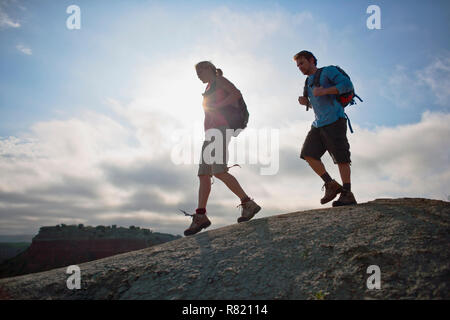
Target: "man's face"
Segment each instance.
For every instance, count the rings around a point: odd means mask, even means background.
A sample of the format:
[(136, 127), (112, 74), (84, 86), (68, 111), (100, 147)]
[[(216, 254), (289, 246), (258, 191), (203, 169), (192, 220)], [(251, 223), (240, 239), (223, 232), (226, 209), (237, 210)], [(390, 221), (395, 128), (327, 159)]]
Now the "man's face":
[(305, 57), (301, 56), (295, 61), (297, 62), (297, 66), (301, 72), (305, 75), (309, 75), (312, 68), (313, 63), (307, 60)]

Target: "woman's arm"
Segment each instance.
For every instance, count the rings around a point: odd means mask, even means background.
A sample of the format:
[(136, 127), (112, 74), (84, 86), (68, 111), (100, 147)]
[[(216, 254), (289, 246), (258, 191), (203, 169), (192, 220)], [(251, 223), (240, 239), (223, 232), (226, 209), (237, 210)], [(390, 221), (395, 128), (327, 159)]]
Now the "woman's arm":
[(242, 97), (241, 93), (229, 80), (222, 76), (216, 78), (216, 88), (220, 88), (226, 92), (228, 93), (228, 94), (225, 99), (222, 100), (214, 104), (215, 109), (216, 108), (220, 108), (229, 105), (238, 106), (237, 101)]

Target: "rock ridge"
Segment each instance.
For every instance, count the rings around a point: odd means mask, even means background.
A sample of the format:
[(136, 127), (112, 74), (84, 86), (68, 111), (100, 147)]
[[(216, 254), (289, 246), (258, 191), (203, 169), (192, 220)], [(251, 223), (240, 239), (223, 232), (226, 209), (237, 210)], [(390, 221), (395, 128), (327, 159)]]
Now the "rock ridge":
[[(0, 297), (6, 299), (250, 299), (450, 299), (450, 202), (417, 198), (401, 198), (397, 199), (379, 199), (354, 206), (309, 210), (265, 217), (208, 231), (144, 249), (81, 264), (81, 289), (69, 290), (66, 283), (68, 276), (65, 268), (0, 280)], [(368, 266), (378, 266), (380, 271), (380, 289), (369, 289), (367, 284), (369, 279)]]

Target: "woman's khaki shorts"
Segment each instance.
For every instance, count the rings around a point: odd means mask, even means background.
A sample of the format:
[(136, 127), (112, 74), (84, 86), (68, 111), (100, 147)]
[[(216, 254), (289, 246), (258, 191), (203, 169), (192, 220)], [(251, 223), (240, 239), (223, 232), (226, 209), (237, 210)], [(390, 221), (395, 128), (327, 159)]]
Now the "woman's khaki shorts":
[(226, 130), (229, 127), (221, 127), (217, 128), (208, 129), (205, 133), (205, 140), (203, 144), (198, 173), (198, 176), (203, 175), (209, 175), (211, 176), (216, 174), (228, 172), (227, 161), (228, 163), (228, 146), (231, 139), (231, 133), (227, 137)]

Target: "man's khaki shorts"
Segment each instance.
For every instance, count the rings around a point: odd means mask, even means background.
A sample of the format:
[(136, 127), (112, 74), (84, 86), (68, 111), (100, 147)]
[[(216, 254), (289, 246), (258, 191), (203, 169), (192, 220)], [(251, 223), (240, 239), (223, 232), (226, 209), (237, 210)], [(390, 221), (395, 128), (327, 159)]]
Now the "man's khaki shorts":
[(221, 126), (223, 127), (208, 129), (205, 133), (205, 140), (203, 144), (198, 173), (198, 176), (203, 175), (207, 175), (211, 176), (216, 174), (228, 172), (227, 161), (228, 163), (228, 146), (230, 142), (231, 138), (230, 133), (227, 138), (226, 130), (228, 127)]
[(300, 155), (301, 158), (309, 157), (319, 160), (327, 150), (332, 157), (334, 164), (343, 163), (351, 163), (350, 152), (350, 146), (348, 142), (346, 134), (347, 128), (347, 122), (345, 118), (341, 118), (331, 124), (318, 128), (312, 126), (304, 142)]

